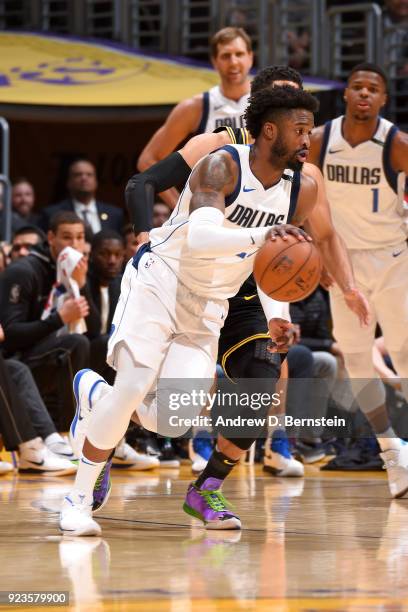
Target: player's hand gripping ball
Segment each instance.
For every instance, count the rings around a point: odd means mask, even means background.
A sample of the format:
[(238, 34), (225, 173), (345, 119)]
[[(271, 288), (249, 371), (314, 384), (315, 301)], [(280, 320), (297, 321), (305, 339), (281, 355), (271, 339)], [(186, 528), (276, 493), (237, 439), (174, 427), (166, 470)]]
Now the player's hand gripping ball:
[(255, 258), (253, 271), (256, 282), (265, 294), (278, 301), (291, 302), (300, 301), (312, 293), (319, 283), (322, 269), (320, 254), (308, 235), (298, 228), (289, 225), (273, 226), (268, 233), (264, 244), (259, 250)]

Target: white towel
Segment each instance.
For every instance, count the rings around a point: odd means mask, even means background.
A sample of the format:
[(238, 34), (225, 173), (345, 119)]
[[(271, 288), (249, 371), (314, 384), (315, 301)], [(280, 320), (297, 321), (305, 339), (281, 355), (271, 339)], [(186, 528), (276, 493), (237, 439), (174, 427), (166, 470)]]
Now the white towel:
[[(78, 283), (71, 277), (72, 273), (84, 255), (71, 247), (67, 246), (59, 255), (57, 261), (57, 277), (48, 299), (41, 318), (43, 320), (59, 309), (67, 298), (80, 298), (80, 292)], [(85, 320), (82, 318), (65, 325), (63, 329), (59, 330), (58, 335), (65, 333), (85, 333), (87, 330)]]

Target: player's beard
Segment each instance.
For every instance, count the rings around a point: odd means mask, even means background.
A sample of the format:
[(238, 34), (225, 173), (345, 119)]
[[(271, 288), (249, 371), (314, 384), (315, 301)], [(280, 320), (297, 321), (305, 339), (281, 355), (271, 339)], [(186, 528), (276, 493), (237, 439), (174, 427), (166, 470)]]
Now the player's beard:
[(286, 169), (290, 169), (296, 171), (301, 171), (303, 167), (303, 162), (300, 161), (297, 156), (299, 152), (299, 150), (291, 154), (290, 153), (281, 135), (279, 134), (275, 142), (272, 146), (270, 152), (270, 158), (269, 160), (272, 165), (280, 167), (282, 170)]

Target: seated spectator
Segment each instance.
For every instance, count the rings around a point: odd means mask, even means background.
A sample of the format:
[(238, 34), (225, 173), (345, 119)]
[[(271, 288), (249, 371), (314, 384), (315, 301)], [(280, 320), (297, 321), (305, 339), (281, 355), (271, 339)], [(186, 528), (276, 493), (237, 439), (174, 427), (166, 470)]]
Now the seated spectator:
[(138, 249), (140, 245), (140, 241), (134, 232), (132, 224), (128, 224), (124, 227), (122, 232), (124, 236), (125, 244), (124, 267), (126, 265), (130, 258), (134, 256)]
[(92, 244), (91, 257), (89, 273), (89, 287), (94, 306), (95, 320), (92, 325), (92, 330), (88, 335), (91, 341), (91, 368), (100, 374), (112, 385), (114, 378), (114, 372), (106, 363), (107, 346), (111, 324), (116, 306), (119, 298), (125, 248), (123, 237), (112, 230), (103, 230), (94, 236)]
[[(292, 404), (297, 412), (300, 408), (308, 413), (303, 416), (318, 418), (326, 416), (329, 397), (337, 378), (337, 357), (342, 361), (342, 354), (337, 344), (333, 339), (328, 327), (329, 313), (328, 306), (322, 291), (319, 287), (310, 296), (303, 300), (290, 305), (290, 312), (292, 321), (299, 329), (297, 344), (289, 349), (288, 355), (289, 379), (299, 378), (303, 380), (292, 387)], [(304, 431), (300, 433), (301, 440), (312, 447), (320, 441), (320, 436), (323, 430), (314, 429), (313, 431)], [(292, 385), (289, 382), (289, 392)], [(310, 381), (314, 382), (310, 385)]]
[(3, 246), (0, 245), (0, 273), (4, 271), (8, 264), (8, 258)]
[(9, 265), (0, 277), (0, 319), (3, 325), (5, 334), (5, 342), (4, 346), (7, 356), (17, 356), (31, 368), (45, 402), (54, 418), (62, 418), (60, 402), (64, 401), (61, 430), (66, 430), (74, 411), (72, 391), (72, 377), (75, 372), (89, 365), (89, 342), (85, 335), (79, 334), (61, 334), (65, 326), (87, 316), (89, 312), (89, 294), (86, 284), (87, 263), (82, 258), (72, 274), (81, 290), (81, 298), (67, 298), (61, 307), (43, 320), (43, 314), (53, 286), (56, 280), (56, 268), (55, 263), (60, 252), (68, 245), (82, 252), (84, 245), (84, 223), (73, 212), (59, 212), (53, 219), (48, 234), (49, 247), (45, 245), (34, 246), (28, 256), (19, 259)]
[[(17, 451), (19, 456), (19, 471), (33, 473), (52, 473), (58, 475), (73, 474), (76, 470), (76, 466), (69, 460), (74, 458), (70, 447), (57, 432), (39, 394), (29, 368), (19, 361), (11, 359), (5, 360), (0, 351), (0, 385), (2, 392), (0, 396), (0, 431), (8, 451)], [(0, 344), (4, 339), (4, 334), (0, 325)], [(0, 466), (0, 472), (5, 472), (4, 465)]]
[(23, 225), (15, 232), (12, 240), (10, 252), (10, 257), (11, 261), (14, 261), (29, 254), (33, 246), (41, 244), (46, 242), (46, 235), (42, 230), (34, 225)]
[(28, 225), (38, 225), (40, 217), (39, 215), (33, 212), (33, 210), (35, 203), (35, 194), (33, 185), (26, 178), (19, 178), (13, 183), (12, 188), (11, 199), (13, 215), (12, 218), (12, 229), (13, 233), (21, 227)]
[[(127, 224), (123, 229), (123, 233), (125, 237), (125, 249), (124, 266), (128, 262), (130, 258), (134, 256), (141, 244), (149, 241), (148, 232), (140, 232), (135, 235), (132, 224)], [(161, 227), (164, 222), (168, 220), (171, 214), (171, 209), (166, 203), (160, 202), (156, 202), (153, 207), (152, 226), (154, 228)]]
[(90, 161), (83, 159), (79, 159), (72, 163), (69, 168), (67, 186), (69, 197), (61, 202), (45, 208), (43, 212), (41, 223), (44, 229), (48, 230), (51, 218), (59, 211), (68, 211), (75, 212), (78, 217), (83, 220), (86, 228), (92, 235), (104, 229), (112, 229), (120, 233), (124, 223), (124, 214), (122, 209), (100, 201), (96, 199), (96, 194), (98, 187), (95, 167)]
[(397, 24), (406, 24), (408, 21), (408, 2), (405, 0), (385, 0), (385, 15), (392, 23)]
[(171, 214), (171, 209), (166, 203), (162, 202), (156, 202), (153, 206), (153, 211), (152, 224), (153, 228), (161, 227), (169, 218)]
[[(58, 433), (52, 420), (40, 395), (37, 387), (30, 370), (25, 364), (15, 359), (4, 359), (2, 355), (1, 347), (5, 339), (3, 327), (0, 324), (0, 349), (1, 363), (7, 367), (8, 375), (15, 386), (15, 392), (24, 402), (25, 410), (37, 435), (41, 437), (49, 451), (53, 454), (52, 459), (55, 459), (54, 455), (65, 460), (70, 460), (75, 459), (72, 449), (66, 440)], [(65, 463), (65, 469), (71, 467)], [(57, 463), (60, 467), (63, 464)]]

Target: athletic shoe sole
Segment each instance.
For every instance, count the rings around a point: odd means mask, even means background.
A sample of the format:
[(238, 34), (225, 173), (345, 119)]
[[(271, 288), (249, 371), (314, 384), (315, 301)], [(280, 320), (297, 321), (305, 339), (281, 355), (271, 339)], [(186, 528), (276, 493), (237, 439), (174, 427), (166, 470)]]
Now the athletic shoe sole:
[(237, 517), (233, 517), (224, 521), (206, 522), (200, 513), (190, 506), (185, 502), (183, 505), (183, 509), (186, 513), (202, 522), (207, 530), (241, 530), (241, 522)]
[(304, 476), (304, 474), (295, 473), (285, 473), (285, 469), (278, 469), (271, 466), (263, 465), (263, 471), (270, 473), (275, 476), (277, 477), (294, 478), (299, 478)]
[(95, 528), (87, 528), (72, 530), (67, 530), (60, 527), (59, 528), (61, 532), (63, 535), (72, 536), (87, 536), (91, 537), (92, 536), (99, 536), (102, 534), (102, 530), (98, 525), (98, 530), (95, 526)]

